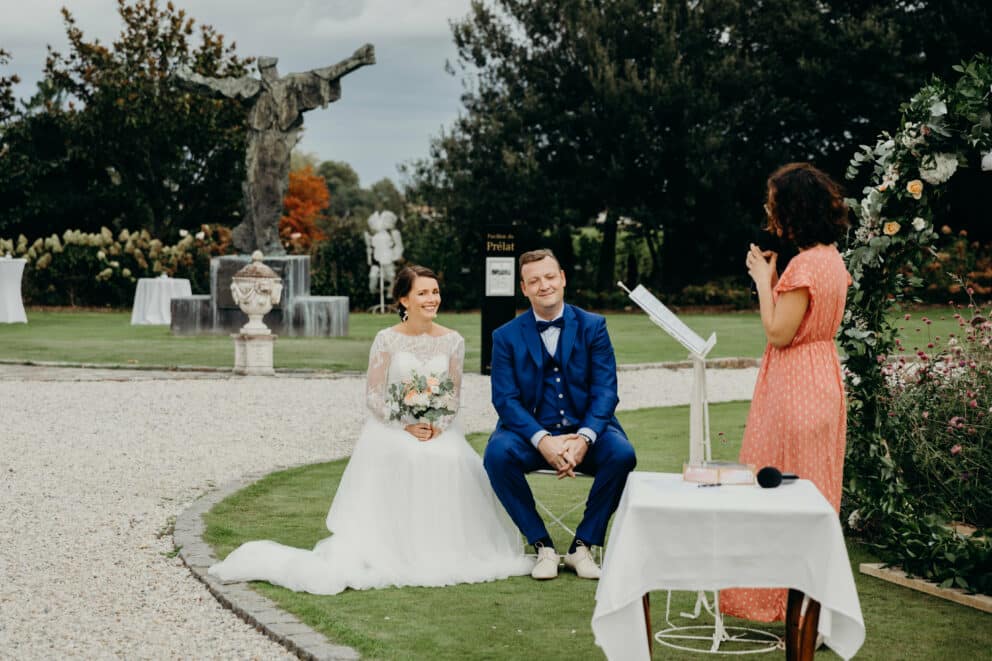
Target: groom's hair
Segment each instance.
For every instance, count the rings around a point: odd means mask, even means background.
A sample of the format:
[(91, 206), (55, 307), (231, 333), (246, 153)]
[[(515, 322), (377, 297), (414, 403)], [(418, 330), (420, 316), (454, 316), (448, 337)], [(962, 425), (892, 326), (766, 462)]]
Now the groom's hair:
[(523, 266), (530, 263), (539, 261), (547, 257), (549, 257), (559, 264), (560, 269), (560, 262), (550, 249), (538, 249), (522, 253), (519, 258), (519, 268), (522, 278), (522, 272)]

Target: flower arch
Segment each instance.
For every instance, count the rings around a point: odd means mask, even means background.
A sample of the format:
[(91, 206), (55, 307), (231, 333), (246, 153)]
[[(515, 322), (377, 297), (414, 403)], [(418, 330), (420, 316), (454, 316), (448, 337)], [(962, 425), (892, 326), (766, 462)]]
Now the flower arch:
[[(919, 269), (932, 257), (936, 239), (934, 207), (950, 179), (962, 168), (971, 167), (992, 171), (992, 63), (986, 55), (954, 67), (960, 78), (952, 86), (936, 78), (901, 107), (901, 127), (893, 133), (882, 132), (874, 146), (863, 145), (854, 155), (846, 174), (850, 180), (870, 166), (870, 181), (861, 198), (848, 200), (856, 222), (844, 256), (853, 279), (839, 340), (845, 355), (849, 418), (848, 447), (845, 471), (845, 508), (849, 525), (867, 536), (881, 552), (886, 561), (928, 578), (986, 592), (992, 591), (992, 579), (988, 578), (992, 549), (989, 534), (982, 543), (971, 543), (930, 513), (927, 503), (915, 501), (905, 479), (905, 465), (893, 458), (889, 442), (905, 433), (886, 406), (893, 371), (884, 368), (901, 349), (891, 317), (893, 306), (923, 284)], [(962, 561), (979, 565), (962, 571)], [(985, 571), (985, 583), (974, 579)], [(922, 553), (927, 562), (916, 562)]]

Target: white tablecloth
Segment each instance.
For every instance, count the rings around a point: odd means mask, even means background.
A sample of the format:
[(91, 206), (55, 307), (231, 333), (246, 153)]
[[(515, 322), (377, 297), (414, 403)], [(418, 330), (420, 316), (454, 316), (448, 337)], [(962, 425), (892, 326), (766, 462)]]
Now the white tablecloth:
[(596, 640), (610, 659), (629, 661), (649, 658), (646, 626), (643, 615), (642, 594), (657, 590), (716, 590), (732, 587), (785, 587), (798, 589), (822, 604), (819, 628), (827, 644), (845, 660), (853, 656), (863, 644), (865, 633), (858, 596), (837, 514), (812, 483), (804, 479), (771, 490), (755, 486), (728, 486), (704, 488), (682, 481), (679, 474), (635, 472), (629, 476), (606, 547), (603, 573), (598, 586), (592, 625)]
[(131, 325), (148, 324), (160, 324), (169, 325), (171, 321), (170, 303), (172, 298), (192, 296), (189, 279), (161, 278), (141, 278), (138, 282), (132, 312)]
[(0, 323), (26, 323), (27, 320), (21, 296), (21, 281), (26, 260), (21, 258), (13, 259), (0, 258)]

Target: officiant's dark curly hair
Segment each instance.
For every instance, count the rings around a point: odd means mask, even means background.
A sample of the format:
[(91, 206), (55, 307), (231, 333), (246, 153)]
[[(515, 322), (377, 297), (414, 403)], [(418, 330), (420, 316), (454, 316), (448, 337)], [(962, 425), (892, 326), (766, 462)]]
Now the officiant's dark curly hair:
[(782, 236), (800, 248), (805, 248), (821, 243), (830, 245), (843, 237), (849, 224), (849, 210), (845, 202), (840, 186), (825, 173), (808, 163), (785, 164), (768, 177), (768, 197), (766, 207), (768, 218), (767, 230), (771, 232), (781, 231)]
[(395, 279), (392, 292), (393, 300), (396, 302), (398, 314), (402, 320), (406, 321), (406, 308), (399, 301), (400, 298), (407, 296), (410, 292), (417, 277), (423, 277), (432, 278), (440, 283), (440, 279), (434, 271), (426, 267), (417, 265), (408, 265), (400, 270)]

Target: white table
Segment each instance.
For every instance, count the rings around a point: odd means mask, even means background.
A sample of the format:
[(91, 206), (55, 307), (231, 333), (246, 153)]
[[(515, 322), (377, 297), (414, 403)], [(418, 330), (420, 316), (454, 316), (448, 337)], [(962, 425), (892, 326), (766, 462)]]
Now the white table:
[(150, 324), (167, 325), (171, 324), (171, 300), (175, 298), (192, 296), (189, 279), (160, 278), (140, 278), (138, 282), (132, 311), (131, 324), (136, 325)]
[(0, 323), (27, 323), (27, 320), (21, 296), (21, 281), (26, 260), (22, 258), (11, 259), (0, 257)]
[(733, 587), (784, 587), (797, 589), (822, 604), (818, 628), (826, 643), (845, 660), (853, 656), (863, 644), (865, 632), (860, 606), (838, 516), (812, 483), (805, 479), (773, 489), (761, 489), (755, 485), (700, 488), (695, 484), (683, 482), (679, 474), (635, 472), (629, 476), (606, 547), (606, 554), (591, 625), (597, 641), (610, 660), (649, 660), (648, 630), (641, 598), (654, 590), (717, 590)]

